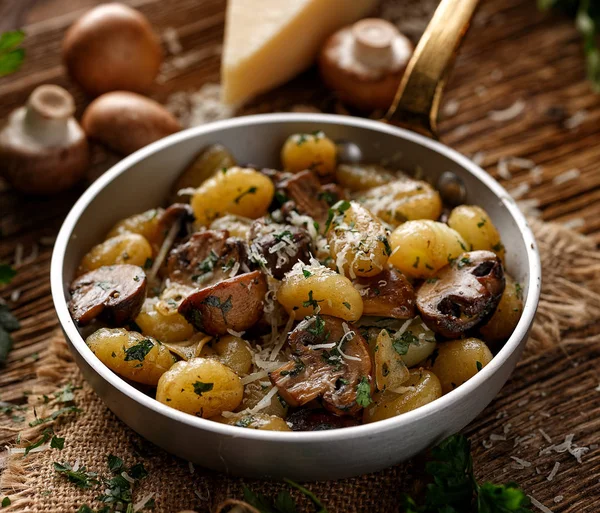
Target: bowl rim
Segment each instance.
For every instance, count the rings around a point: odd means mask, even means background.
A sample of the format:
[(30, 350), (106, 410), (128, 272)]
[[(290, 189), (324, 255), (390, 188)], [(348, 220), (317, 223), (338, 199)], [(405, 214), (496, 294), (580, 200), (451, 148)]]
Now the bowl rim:
[[(502, 186), (482, 169), (466, 157), (441, 143), (411, 131), (377, 121), (355, 117), (325, 114), (276, 113), (238, 117), (214, 122), (181, 131), (151, 144), (128, 156), (113, 166), (88, 187), (72, 208), (62, 224), (53, 249), (50, 272), (52, 297), (60, 324), (73, 347), (92, 369), (108, 383), (130, 399), (153, 412), (202, 431), (206, 430), (217, 435), (283, 444), (333, 442), (369, 437), (423, 421), (439, 410), (445, 410), (458, 403), (478, 387), (485, 385), (506, 362), (527, 336), (533, 322), (539, 299), (541, 284), (541, 265), (537, 244), (525, 218), (511, 197)], [(223, 129), (264, 124), (303, 123), (343, 125), (385, 133), (416, 143), (450, 159), (486, 185), (497, 197), (519, 227), (526, 249), (529, 277), (522, 315), (511, 337), (488, 365), (461, 386), (434, 401), (402, 415), (372, 423), (338, 429), (307, 432), (280, 432), (243, 429), (193, 416), (170, 407), (136, 389), (102, 363), (86, 345), (70, 315), (64, 291), (63, 276), (64, 257), (74, 228), (81, 215), (101, 190), (135, 164), (177, 143)]]

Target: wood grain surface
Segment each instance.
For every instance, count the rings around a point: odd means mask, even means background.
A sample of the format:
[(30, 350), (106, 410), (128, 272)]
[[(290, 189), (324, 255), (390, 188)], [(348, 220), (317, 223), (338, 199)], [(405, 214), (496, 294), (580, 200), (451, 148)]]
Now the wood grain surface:
[[(522, 197), (538, 201), (542, 219), (572, 223), (600, 244), (600, 95), (594, 93), (585, 78), (581, 42), (571, 20), (537, 12), (534, 0), (484, 0), (462, 49), (446, 93), (441, 125), (442, 141), (469, 156), (479, 153), (484, 168), (498, 178), (498, 159), (513, 157), (529, 159), (543, 168), (541, 183), (533, 184), (529, 170), (512, 168), (512, 179), (500, 181), (510, 190), (526, 182), (530, 188)], [(599, 420), (588, 416), (600, 399), (594, 388), (598, 383), (600, 320), (584, 334), (597, 340), (592, 352), (589, 345), (574, 345), (567, 360), (561, 350), (538, 361), (523, 361), (526, 371), (518, 373), (491, 411), (479, 418), (468, 430), (477, 439), (475, 458), (486, 463), (480, 471), (486, 478), (521, 481), (556, 512), (597, 512), (600, 507), (599, 452), (582, 467), (567, 454), (555, 479), (561, 479), (560, 488), (546, 479), (553, 461), (550, 454), (528, 467), (493, 456), (493, 446), (514, 443), (518, 436), (532, 435), (530, 416), (560, 444), (567, 433), (576, 432), (576, 442), (598, 444)], [(48, 276), (53, 238), (66, 214), (87, 184), (120, 158), (97, 146), (87, 181), (69, 192), (50, 198), (22, 197), (0, 181), (0, 262), (11, 262), (22, 253), (14, 282), (0, 291), (22, 323), (22, 329), (15, 333), (15, 348), (0, 376), (1, 401), (23, 401), (23, 394), (34, 381), (34, 365), (57, 323), (51, 300)], [(43, 83), (57, 83), (69, 89), (75, 96), (80, 115), (88, 99), (66, 76), (60, 61), (61, 36), (74, 19), (99, 0), (0, 0), (0, 30), (25, 26), (27, 58), (21, 71), (0, 79), (0, 120), (25, 101), (32, 89)], [(156, 86), (152, 96), (163, 102), (173, 91), (194, 90), (209, 82), (218, 82), (225, 0), (132, 0), (127, 2), (145, 13), (160, 33), (174, 27), (184, 50), (178, 57), (186, 66), (172, 69), (169, 79)], [(288, 110), (297, 104), (317, 104), (332, 112), (341, 108), (321, 86), (313, 69), (291, 83), (249, 105), (245, 112)], [(490, 113), (516, 105), (523, 109), (515, 118), (499, 123)], [(525, 461), (539, 460), (539, 446), (524, 444), (515, 455)], [(507, 440), (489, 443), (489, 434), (505, 435), (502, 410), (517, 418), (507, 432)], [(559, 184), (561, 175), (571, 169), (579, 169), (580, 177)], [(543, 401), (544, 411), (537, 411), (535, 397), (552, 393), (551, 400)], [(569, 500), (553, 502), (562, 486)], [(569, 128), (575, 115), (584, 119), (577, 127)], [(520, 422), (529, 432), (518, 432)], [(536, 430), (536, 445), (542, 435)]]

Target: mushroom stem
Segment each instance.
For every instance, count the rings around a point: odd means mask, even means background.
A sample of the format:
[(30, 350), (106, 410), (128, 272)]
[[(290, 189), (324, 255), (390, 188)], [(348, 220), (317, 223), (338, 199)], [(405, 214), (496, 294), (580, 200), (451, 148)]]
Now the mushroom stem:
[(393, 58), (393, 42), (399, 33), (396, 27), (392, 24), (382, 19), (370, 18), (359, 21), (352, 26), (352, 31), (354, 38), (354, 50), (355, 58), (369, 68), (385, 68), (389, 67)]
[(23, 125), (26, 132), (40, 144), (46, 146), (56, 146), (64, 143), (69, 129), (68, 122), (75, 111), (75, 105), (72, 96), (64, 89), (55, 85), (42, 85), (32, 92), (27, 102)]

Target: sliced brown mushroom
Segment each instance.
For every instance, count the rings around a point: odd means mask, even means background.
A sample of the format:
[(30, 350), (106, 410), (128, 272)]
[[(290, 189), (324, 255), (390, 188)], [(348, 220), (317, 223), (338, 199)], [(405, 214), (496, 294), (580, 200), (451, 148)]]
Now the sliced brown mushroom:
[(470, 329), (490, 318), (498, 305), (505, 287), (505, 279), (501, 260), (491, 251), (473, 251), (461, 254), (454, 262), (438, 271), (434, 276), (423, 283), (417, 292), (417, 306), (426, 325), (432, 330), (448, 338), (457, 338)]
[(336, 203), (342, 200), (346, 200), (350, 199), (342, 187), (336, 183), (328, 183), (323, 185), (322, 186), (322, 191), (319, 195), (319, 199), (325, 200), (328, 205), (332, 206)]
[(358, 278), (353, 282), (361, 294), (364, 306), (363, 315), (376, 316), (400, 319), (407, 319), (415, 317), (415, 292), (413, 287), (407, 278), (400, 272), (394, 269), (388, 269), (373, 277), (367, 278)]
[(246, 250), (244, 242), (240, 239), (230, 237), (227, 230), (207, 230), (200, 232), (196, 232), (185, 242), (175, 247), (170, 253), (167, 265), (167, 272), (170, 280), (194, 287), (211, 285), (229, 277), (237, 263), (241, 265), (246, 256)]
[(80, 326), (88, 324), (96, 318), (100, 318), (111, 326), (122, 326), (136, 317), (140, 311), (145, 298), (147, 282), (145, 273), (141, 267), (127, 264), (122, 265), (104, 266), (84, 274), (73, 282), (70, 289), (71, 297), (69, 308), (71, 315)]
[(355, 426), (359, 424), (359, 420), (353, 417), (345, 416), (344, 417), (332, 414), (325, 410), (321, 409), (302, 408), (290, 414), (286, 417), (286, 421), (290, 423), (292, 431), (320, 431)]
[(181, 225), (179, 236), (186, 236), (188, 232), (188, 228), (195, 219), (193, 211), (189, 204), (179, 203), (174, 203), (162, 212), (157, 224), (157, 229), (162, 236), (166, 236), (173, 223), (177, 222)]
[(305, 319), (289, 334), (288, 343), (292, 350), (294, 361), (288, 363), (270, 374), (271, 383), (278, 387), (280, 396), (292, 407), (301, 406), (319, 397), (327, 410), (338, 415), (354, 415), (362, 409), (358, 396), (359, 388), (366, 388), (366, 392), (371, 393), (373, 389), (371, 374), (372, 364), (367, 344), (355, 326), (335, 317), (317, 315)]
[(225, 280), (191, 294), (180, 305), (178, 311), (191, 323), (202, 332), (214, 335), (224, 335), (230, 330), (238, 332), (244, 331), (250, 328), (259, 321), (263, 311), (263, 302), (267, 289), (266, 277), (259, 271), (254, 271)]
[(250, 258), (260, 259), (259, 265), (275, 278), (281, 280), (286, 273), (290, 271), (296, 262), (300, 261), (309, 264), (312, 247), (312, 239), (306, 230), (292, 225), (273, 223), (268, 224), (261, 220), (257, 220), (252, 225), (249, 238), (252, 242), (250, 246)]
[(317, 176), (308, 170), (287, 176), (277, 183), (277, 189), (282, 192), (285, 197), (294, 202), (296, 210), (301, 214), (310, 216), (314, 219), (321, 223), (325, 221), (328, 214), (329, 206), (323, 197), (323, 190)]

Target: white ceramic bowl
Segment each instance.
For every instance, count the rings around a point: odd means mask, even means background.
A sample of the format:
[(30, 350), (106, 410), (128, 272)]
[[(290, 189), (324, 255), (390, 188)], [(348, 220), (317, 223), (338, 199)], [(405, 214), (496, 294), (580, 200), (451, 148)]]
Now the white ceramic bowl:
[[(124, 159), (98, 179), (82, 196), (66, 218), (55, 244), (51, 267), (52, 295), (59, 319), (77, 363), (86, 379), (114, 413), (135, 431), (170, 452), (202, 466), (239, 475), (258, 477), (286, 477), (297, 480), (320, 480), (341, 478), (379, 470), (411, 457), (463, 428), (488, 405), (506, 381), (518, 360), (534, 318), (540, 292), (541, 270), (537, 246), (525, 219), (504, 189), (484, 171), (459, 153), (423, 136), (375, 121), (331, 115), (295, 114), (272, 114), (238, 118), (206, 125), (181, 132), (157, 142)], [(127, 216), (163, 204), (173, 182), (180, 172), (204, 146), (219, 142), (231, 150), (238, 162), (278, 168), (280, 147), (291, 133), (322, 130), (335, 140), (343, 139), (355, 142), (361, 147), (366, 161), (376, 162), (399, 156), (404, 169), (422, 168), (425, 176), (435, 180), (443, 171), (452, 171), (462, 178), (467, 190), (467, 203), (484, 206), (499, 230), (505, 246), (508, 272), (523, 284), (525, 305), (521, 318), (512, 336), (490, 364), (466, 383), (439, 399), (414, 411), (377, 423), (328, 431), (310, 432), (275, 432), (244, 429), (205, 420), (167, 407), (131, 386), (101, 363), (86, 345), (67, 308), (68, 289), (80, 259), (93, 245), (101, 241), (115, 222)]]

